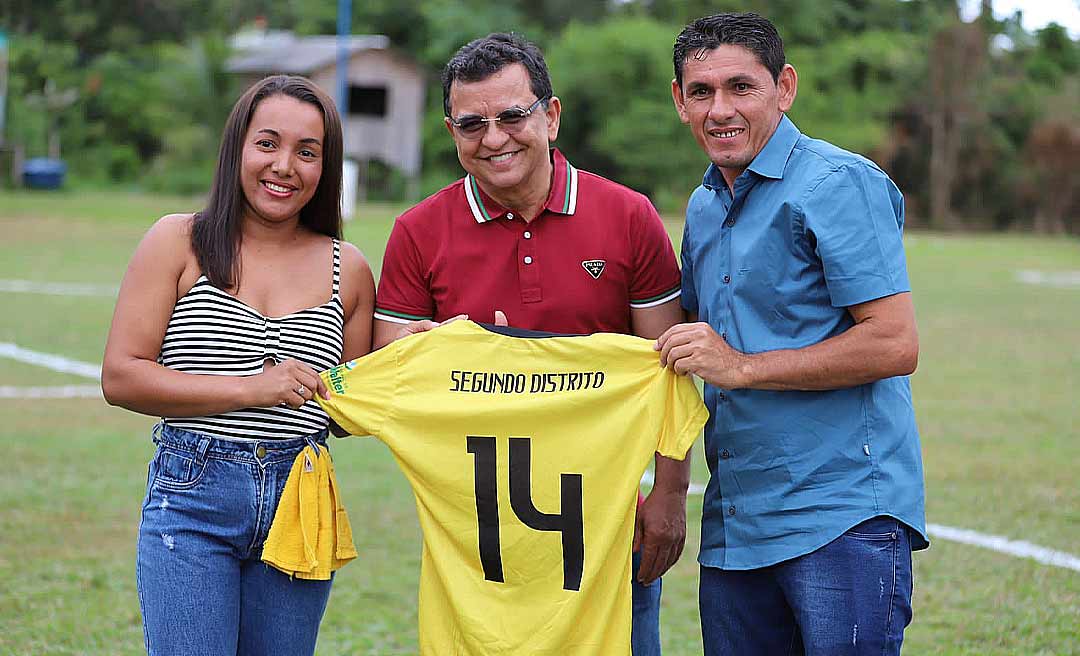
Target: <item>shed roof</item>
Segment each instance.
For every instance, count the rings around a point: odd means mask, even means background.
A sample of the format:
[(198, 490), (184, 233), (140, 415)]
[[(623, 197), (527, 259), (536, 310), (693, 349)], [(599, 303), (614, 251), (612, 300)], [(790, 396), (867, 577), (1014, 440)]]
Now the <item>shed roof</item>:
[[(245, 43), (248, 47), (229, 59), (226, 65), (227, 71), (239, 73), (272, 73), (309, 74), (334, 62), (337, 56), (338, 36), (314, 36), (298, 37), (290, 33), (275, 33), (256, 43)], [(386, 49), (390, 46), (389, 38), (383, 35), (354, 35), (347, 38), (347, 49), (350, 57), (358, 52), (375, 49)]]

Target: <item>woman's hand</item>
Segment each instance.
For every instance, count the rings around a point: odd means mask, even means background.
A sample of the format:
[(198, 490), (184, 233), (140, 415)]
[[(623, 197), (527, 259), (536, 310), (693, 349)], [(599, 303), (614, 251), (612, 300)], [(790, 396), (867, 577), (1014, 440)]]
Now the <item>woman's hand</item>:
[(329, 392), (321, 378), (311, 367), (295, 359), (288, 359), (276, 364), (268, 361), (263, 373), (244, 379), (249, 397), (248, 407), (270, 407), (282, 405), (297, 409), (317, 394), (325, 399), (329, 399)]

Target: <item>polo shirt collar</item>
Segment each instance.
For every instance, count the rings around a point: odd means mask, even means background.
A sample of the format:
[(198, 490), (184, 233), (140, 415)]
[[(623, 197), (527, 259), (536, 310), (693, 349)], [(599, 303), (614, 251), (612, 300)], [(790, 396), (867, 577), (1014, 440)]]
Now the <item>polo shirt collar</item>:
[[(760, 152), (756, 156), (747, 169), (763, 177), (777, 179), (783, 178), (787, 163), (794, 148), (801, 136), (801, 132), (785, 114), (781, 119), (776, 129)], [(720, 170), (715, 164), (710, 164), (703, 179), (703, 186), (711, 190), (726, 187), (726, 183)]]
[[(578, 188), (578, 170), (570, 164), (558, 149), (552, 148), (551, 153), (553, 168), (553, 178), (550, 192), (544, 209), (555, 214), (572, 215), (576, 212)], [(481, 224), (506, 215), (507, 210), (481, 190), (472, 174), (467, 174), (463, 186), (467, 202), (474, 219)]]

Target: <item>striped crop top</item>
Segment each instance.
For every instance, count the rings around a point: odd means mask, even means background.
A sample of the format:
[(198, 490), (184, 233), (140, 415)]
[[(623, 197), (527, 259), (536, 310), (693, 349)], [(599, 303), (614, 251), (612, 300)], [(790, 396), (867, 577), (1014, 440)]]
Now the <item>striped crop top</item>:
[[(340, 363), (343, 350), (344, 328), (344, 309), (339, 294), (340, 270), (340, 244), (333, 239), (332, 294), (326, 303), (279, 317), (266, 317), (239, 299), (214, 286), (204, 274), (176, 304), (166, 329), (158, 361), (168, 368), (191, 374), (234, 376), (249, 376), (262, 373), (265, 360), (281, 361), (292, 357), (321, 372)], [(305, 436), (328, 427), (328, 417), (313, 399), (298, 409), (281, 406), (242, 409), (211, 416), (174, 418), (162, 417), (167, 425), (220, 437), (248, 439), (282, 439)]]

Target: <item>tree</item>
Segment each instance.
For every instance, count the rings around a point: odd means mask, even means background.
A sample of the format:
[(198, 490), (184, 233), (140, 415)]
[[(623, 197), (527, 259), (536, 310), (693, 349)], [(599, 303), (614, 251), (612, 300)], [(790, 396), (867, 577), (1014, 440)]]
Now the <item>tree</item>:
[[(973, 124), (984, 121), (976, 93), (987, 70), (988, 58), (988, 36), (982, 22), (962, 23), (957, 17), (956, 21), (937, 32), (932, 40), (929, 55), (929, 91), (928, 106), (931, 135), (929, 182), (931, 225), (952, 229), (959, 226), (953, 211), (952, 199), (963, 135)], [(989, 13), (989, 0), (983, 0), (984, 17)]]
[(1080, 235), (1080, 221), (1076, 214), (1080, 206), (1080, 128), (1073, 123), (1057, 119), (1048, 119), (1035, 126), (1030, 135), (1025, 150), (1026, 158), (1030, 165), (1031, 192), (1030, 196), (1035, 207), (1034, 228), (1037, 233), (1058, 234), (1069, 232)]

